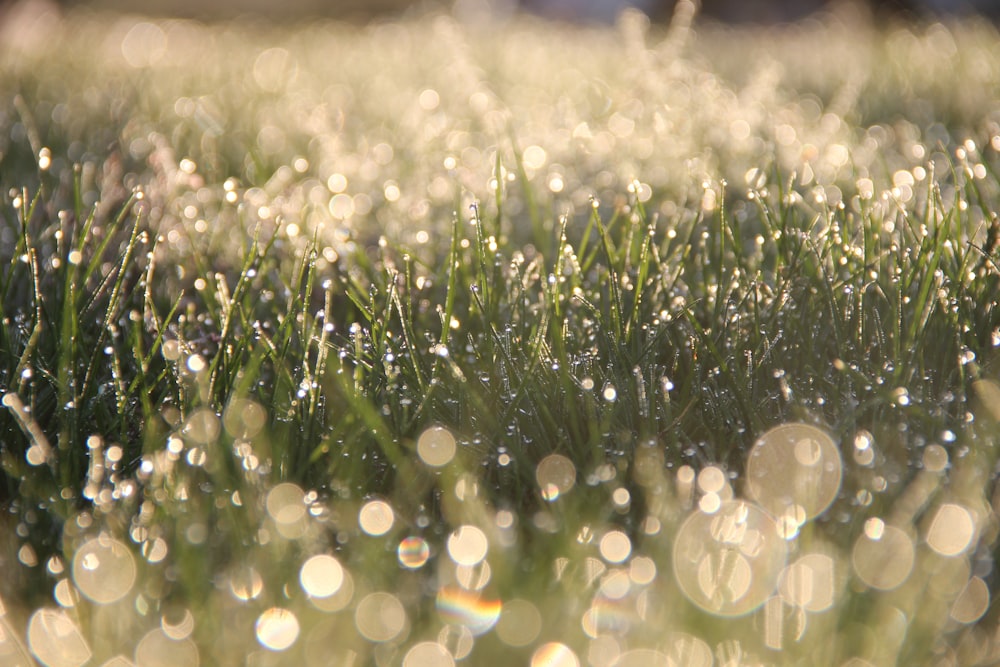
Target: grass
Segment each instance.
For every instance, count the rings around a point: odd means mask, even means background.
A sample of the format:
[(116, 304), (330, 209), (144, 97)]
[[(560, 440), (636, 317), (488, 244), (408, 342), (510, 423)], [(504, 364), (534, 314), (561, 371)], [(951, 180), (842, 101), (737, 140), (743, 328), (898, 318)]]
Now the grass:
[(238, 664), (575, 664), (986, 665), (996, 660), (994, 475), (1000, 414), (999, 120), (991, 96), (1000, 72), (996, 30), (982, 23), (874, 27), (856, 15), (772, 30), (691, 29), (689, 4), (682, 4), (669, 28), (626, 14), (616, 29), (559, 27), (521, 19), (487, 32), (442, 16), (357, 26), (215, 26), (79, 13), (22, 27), (2, 48), (0, 120), (0, 357), (3, 530), (0, 655), (11, 664), (83, 665)]

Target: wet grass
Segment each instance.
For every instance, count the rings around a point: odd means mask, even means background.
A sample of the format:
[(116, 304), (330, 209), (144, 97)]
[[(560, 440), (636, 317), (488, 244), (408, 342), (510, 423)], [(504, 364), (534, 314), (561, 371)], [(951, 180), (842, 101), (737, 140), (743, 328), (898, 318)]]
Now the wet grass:
[(228, 27), (83, 15), (22, 25), (3, 46), (0, 74), (0, 361), (4, 580), (0, 656), (14, 664), (138, 664), (350, 664), (690, 664), (991, 664), (996, 658), (994, 476), (1000, 403), (999, 117), (991, 98), (1000, 70), (995, 29), (978, 23), (874, 28), (853, 15), (774, 31), (692, 30), (684, 3), (668, 30), (627, 14), (615, 29), (569, 28), (519, 21), (488, 31), (440, 17), (370, 26)]

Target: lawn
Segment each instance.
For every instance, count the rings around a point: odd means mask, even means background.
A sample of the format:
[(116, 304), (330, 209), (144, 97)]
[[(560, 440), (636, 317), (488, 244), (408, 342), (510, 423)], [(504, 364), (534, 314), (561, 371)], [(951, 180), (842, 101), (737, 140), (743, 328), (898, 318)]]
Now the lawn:
[(994, 507), (1000, 428), (1000, 34), (987, 22), (882, 24), (848, 11), (781, 28), (727, 28), (693, 20), (693, 6), (682, 2), (669, 26), (629, 12), (613, 27), (558, 25), (521, 17), (484, 26), (437, 14), (371, 23), (214, 24), (77, 12), (0, 27), (0, 537), (0, 665), (29, 667), (231, 665), (530, 665), (534, 667), (991, 665), (1000, 660), (994, 553), (1000, 527)]

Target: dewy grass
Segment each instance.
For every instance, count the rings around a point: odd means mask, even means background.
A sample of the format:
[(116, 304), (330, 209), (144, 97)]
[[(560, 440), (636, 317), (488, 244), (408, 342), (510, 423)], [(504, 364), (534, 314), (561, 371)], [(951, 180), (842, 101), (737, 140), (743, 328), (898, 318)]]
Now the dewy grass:
[(59, 666), (286, 664), (777, 665), (994, 664), (997, 660), (995, 472), (1000, 401), (999, 117), (992, 99), (1000, 74), (996, 29), (978, 23), (875, 28), (850, 15), (770, 32), (690, 27), (690, 4), (683, 3), (664, 33), (629, 13), (616, 29), (558, 27), (519, 19), (488, 33), (443, 16), (355, 27), (262, 28), (78, 14), (17, 24), (0, 41), (0, 297), (0, 459), (2, 466), (0, 664)]

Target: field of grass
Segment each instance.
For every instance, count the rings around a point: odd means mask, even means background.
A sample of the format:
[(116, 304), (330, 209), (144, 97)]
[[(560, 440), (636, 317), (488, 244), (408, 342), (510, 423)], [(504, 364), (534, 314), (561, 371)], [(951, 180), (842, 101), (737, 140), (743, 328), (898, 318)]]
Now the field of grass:
[(694, 6), (682, 2), (669, 27), (626, 13), (615, 28), (557, 26), (527, 19), (468, 27), (445, 15), (359, 25), (214, 25), (77, 13), (0, 28), (0, 657), (3, 667), (250, 665), (812, 666), (989, 665), (999, 661), (996, 477), (1000, 440), (1000, 43), (996, 27), (978, 22), (877, 27), (849, 13), (780, 29), (733, 30), (691, 22)]

